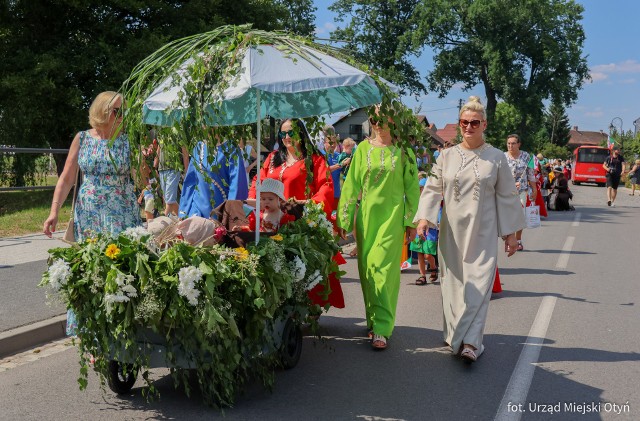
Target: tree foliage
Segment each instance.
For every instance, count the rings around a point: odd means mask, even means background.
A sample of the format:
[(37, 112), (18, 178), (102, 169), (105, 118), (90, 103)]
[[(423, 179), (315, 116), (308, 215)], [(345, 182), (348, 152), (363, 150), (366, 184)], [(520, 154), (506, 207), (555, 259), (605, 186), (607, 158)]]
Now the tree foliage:
[(383, 77), (399, 86), (404, 93), (418, 94), (426, 91), (419, 72), (409, 60), (408, 56), (399, 47), (398, 40), (406, 35), (408, 28), (407, 24), (419, 0), (338, 0), (328, 8), (337, 14), (336, 22), (345, 22), (346, 26), (337, 29), (331, 33), (331, 38), (345, 42), (345, 48), (351, 51), (357, 60), (368, 65)]
[(315, 12), (317, 9), (313, 4), (313, 0), (279, 0), (279, 2), (285, 15), (282, 26), (284, 30), (300, 36), (313, 37), (315, 30)]
[(568, 116), (566, 115), (565, 108), (560, 104), (556, 103), (552, 103), (544, 114), (544, 131), (547, 136), (546, 140), (555, 145), (562, 146), (566, 146), (571, 138), (570, 131), (571, 129)]
[(484, 85), (489, 119), (493, 120), (499, 98), (512, 105), (522, 114), (516, 131), (525, 139), (531, 136), (542, 120), (544, 99), (566, 105), (574, 103), (585, 79), (589, 78), (586, 58), (582, 53), (585, 36), (581, 23), (583, 7), (572, 0), (423, 0), (416, 6), (406, 41), (411, 47), (406, 52), (420, 54), (425, 46), (434, 49), (435, 66), (427, 78), (429, 89), (444, 97), (454, 85), (461, 84), (464, 89), (470, 89), (480, 84)]
[[(68, 148), (75, 132), (88, 126), (88, 106), (99, 92), (118, 89), (134, 66), (143, 58), (171, 40), (211, 29), (226, 24), (253, 22), (255, 27), (268, 30), (281, 29), (289, 25), (286, 5), (296, 5), (296, 13), (306, 16), (303, 10), (311, 4), (304, 0), (236, 0), (232, 1), (206, 0), (13, 0), (0, 4), (0, 139), (0, 144), (30, 147)], [(25, 180), (25, 155), (21, 154), (14, 160), (16, 176), (12, 185), (23, 185)], [(62, 170), (65, 157), (57, 154), (58, 172)]]

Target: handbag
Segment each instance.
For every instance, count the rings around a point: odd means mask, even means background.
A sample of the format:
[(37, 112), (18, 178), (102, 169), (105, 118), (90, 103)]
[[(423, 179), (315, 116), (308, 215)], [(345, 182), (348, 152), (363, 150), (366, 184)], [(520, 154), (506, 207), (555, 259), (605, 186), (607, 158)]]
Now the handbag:
[(79, 182), (79, 168), (78, 166), (76, 173), (72, 203), (71, 214), (68, 225), (62, 239), (64, 242), (72, 244), (76, 242), (75, 236), (74, 217), (75, 204), (77, 195), (77, 191)]
[(539, 206), (533, 205), (525, 208), (526, 228), (530, 229), (537, 228), (541, 226)]

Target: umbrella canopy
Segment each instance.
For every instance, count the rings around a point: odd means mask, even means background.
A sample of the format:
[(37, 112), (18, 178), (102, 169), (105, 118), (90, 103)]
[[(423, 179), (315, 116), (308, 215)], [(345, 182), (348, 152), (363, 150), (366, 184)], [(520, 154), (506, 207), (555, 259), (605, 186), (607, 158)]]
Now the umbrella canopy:
[[(266, 115), (276, 118), (307, 117), (333, 113), (371, 105), (381, 101), (383, 95), (375, 82), (368, 74), (338, 59), (310, 47), (302, 47), (305, 58), (294, 52), (281, 50), (271, 45), (255, 45), (245, 50), (240, 71), (231, 82), (229, 87), (225, 89), (221, 103), (206, 106), (204, 118), (209, 126), (228, 126), (254, 123)], [(187, 108), (183, 88), (190, 80), (188, 69), (195, 62), (193, 58), (185, 61), (175, 73), (163, 80), (143, 103), (143, 119), (146, 124), (169, 126), (179, 121)], [(257, 91), (260, 91), (259, 110), (256, 106), (258, 102)], [(396, 87), (389, 85), (396, 92)]]

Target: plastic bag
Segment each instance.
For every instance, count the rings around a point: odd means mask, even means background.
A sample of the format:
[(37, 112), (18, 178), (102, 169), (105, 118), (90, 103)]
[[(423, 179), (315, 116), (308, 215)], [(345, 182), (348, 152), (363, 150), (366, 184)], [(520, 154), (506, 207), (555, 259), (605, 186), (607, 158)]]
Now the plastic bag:
[(527, 228), (529, 229), (541, 227), (540, 213), (539, 206), (529, 206), (525, 208), (526, 229)]

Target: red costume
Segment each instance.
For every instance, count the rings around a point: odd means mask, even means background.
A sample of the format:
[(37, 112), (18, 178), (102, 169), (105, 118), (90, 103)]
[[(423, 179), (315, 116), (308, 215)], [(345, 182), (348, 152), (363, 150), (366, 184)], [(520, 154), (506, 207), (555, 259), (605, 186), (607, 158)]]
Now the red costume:
[[(325, 158), (317, 154), (311, 155), (313, 167), (313, 179), (307, 196), (307, 170), (304, 159), (297, 161), (291, 165), (283, 164), (275, 168), (271, 162), (276, 152), (272, 152), (266, 159), (260, 173), (261, 179), (272, 178), (280, 180), (284, 185), (284, 193), (286, 198), (294, 198), (300, 200), (310, 199), (316, 203), (323, 203), (325, 212), (328, 219), (333, 211), (334, 197), (333, 182)], [(309, 292), (309, 296), (313, 303), (324, 307), (327, 303), (336, 308), (344, 308), (344, 298), (340, 283), (334, 272), (329, 275), (330, 292), (326, 300), (323, 294), (324, 290), (324, 284), (318, 284)], [(256, 177), (254, 177), (249, 191), (248, 198), (256, 199)], [(333, 258), (339, 265), (347, 262), (338, 252)]]
[[(536, 186), (537, 192), (535, 202), (534, 204), (539, 207), (540, 216), (546, 218), (548, 215), (545, 203), (541, 193), (541, 186), (545, 178), (538, 172), (536, 179)], [(530, 206), (532, 204), (528, 196), (527, 201), (527, 206)]]
[[(294, 216), (284, 212), (279, 222), (279, 226), (275, 226), (267, 221), (265, 221), (263, 215), (263, 211), (260, 211), (260, 232), (277, 232), (280, 227), (288, 222), (295, 221), (295, 217)], [(251, 212), (248, 217), (249, 223), (249, 231), (255, 231), (256, 225), (256, 221), (255, 212)]]

